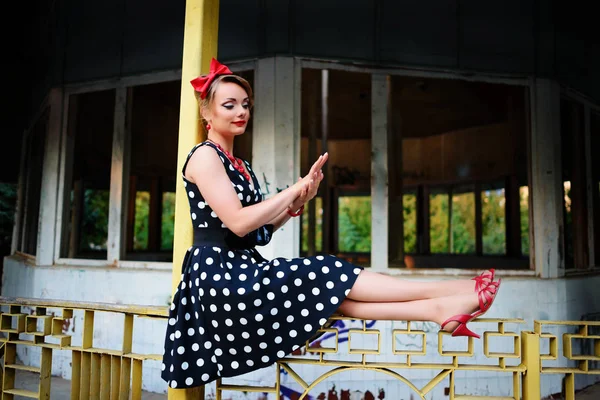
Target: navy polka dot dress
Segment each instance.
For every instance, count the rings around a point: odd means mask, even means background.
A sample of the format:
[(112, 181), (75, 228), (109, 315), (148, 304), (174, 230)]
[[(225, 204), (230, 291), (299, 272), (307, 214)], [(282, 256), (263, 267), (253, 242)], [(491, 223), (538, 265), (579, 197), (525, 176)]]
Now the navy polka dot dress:
[[(332, 256), (318, 256), (291, 259), (277, 258), (269, 261), (262, 257), (254, 247), (269, 243), (273, 226), (264, 226), (242, 238), (235, 235), (225, 226), (201, 195), (197, 186), (184, 178), (194, 230), (194, 245), (187, 251), (183, 262), (181, 279), (171, 305), (167, 327), (161, 377), (173, 388), (186, 388), (206, 384), (220, 377), (232, 377), (268, 366), (305, 344), (337, 309), (349, 292), (362, 268)], [(194, 147), (187, 159), (201, 146), (208, 145), (216, 150), (243, 206), (250, 206), (263, 200), (258, 181), (249, 164), (244, 162), (252, 180), (252, 185), (233, 166), (225, 155), (211, 142), (203, 142)]]

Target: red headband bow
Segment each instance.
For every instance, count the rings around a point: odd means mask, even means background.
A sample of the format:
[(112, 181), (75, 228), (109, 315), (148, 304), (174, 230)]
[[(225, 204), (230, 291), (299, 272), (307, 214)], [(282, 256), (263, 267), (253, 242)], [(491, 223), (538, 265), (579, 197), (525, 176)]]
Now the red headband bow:
[(209, 74), (200, 76), (190, 81), (195, 91), (199, 92), (202, 99), (206, 98), (207, 93), (209, 88), (211, 84), (218, 75), (232, 74), (232, 71), (226, 66), (218, 62), (216, 59), (212, 58), (210, 66)]

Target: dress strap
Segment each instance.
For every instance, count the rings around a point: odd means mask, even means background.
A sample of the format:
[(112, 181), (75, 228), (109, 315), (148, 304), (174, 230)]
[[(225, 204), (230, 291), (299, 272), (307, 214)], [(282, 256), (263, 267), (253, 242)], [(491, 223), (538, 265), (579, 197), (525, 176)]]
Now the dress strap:
[[(211, 147), (220, 155), (218, 150), (216, 146), (212, 143), (208, 141), (204, 141), (194, 146), (188, 155), (184, 164), (181, 172), (183, 177), (185, 178), (185, 171), (187, 167), (187, 165), (190, 159), (196, 150), (201, 147), (205, 145), (207, 145)], [(224, 164), (224, 162), (223, 158), (221, 155), (220, 157), (221, 159)]]

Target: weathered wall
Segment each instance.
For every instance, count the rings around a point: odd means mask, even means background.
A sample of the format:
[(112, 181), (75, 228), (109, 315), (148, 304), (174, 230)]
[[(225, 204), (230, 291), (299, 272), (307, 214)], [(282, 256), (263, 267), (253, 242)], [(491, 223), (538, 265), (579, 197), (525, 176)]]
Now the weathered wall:
[[(65, 267), (33, 267), (8, 256), (5, 262), (2, 290), (3, 296), (11, 296), (115, 303), (120, 304), (166, 305), (170, 300), (171, 271)], [(586, 314), (600, 310), (600, 299), (596, 294), (600, 277), (585, 277), (555, 280), (520, 277), (503, 277), (503, 285), (493, 308), (485, 317), (522, 318), (527, 322), (523, 326), (509, 325), (510, 330), (533, 330), (532, 320), (579, 320)], [(379, 388), (385, 388), (385, 399), (409, 398), (410, 392), (406, 385), (374, 372), (356, 371), (333, 376), (316, 389), (315, 394), (329, 390), (334, 383), (337, 390), (370, 391), (377, 397)], [(456, 381), (457, 393), (468, 393), (482, 395), (508, 396), (512, 387), (509, 374), (502, 375), (471, 371), (459, 374)], [(162, 354), (164, 327), (160, 322), (135, 319), (134, 328), (134, 352)], [(112, 314), (99, 314), (95, 320), (94, 346), (119, 349), (122, 338), (122, 318)], [(161, 362), (148, 360), (144, 365), (143, 379), (145, 391), (166, 392), (166, 384), (159, 378)], [(382, 344), (383, 354), (378, 360), (399, 362), (400, 358), (391, 354), (391, 331), (402, 327), (401, 323), (383, 321), (369, 323), (382, 331)], [(429, 332), (426, 358), (413, 358), (413, 362), (449, 362), (445, 357), (437, 356), (436, 334), (438, 325), (426, 323), (417, 328)], [(54, 356), (53, 374), (69, 379), (71, 352), (57, 351)], [(236, 379), (238, 385), (246, 379), (252, 384), (273, 384), (274, 368), (267, 368)], [(542, 396), (562, 391), (560, 375), (545, 375), (543, 379)], [(20, 346), (18, 355), (25, 364), (39, 365), (39, 352), (36, 348)], [(420, 388), (434, 376), (433, 371), (401, 371)], [(296, 369), (308, 381), (325, 371), (316, 367), (306, 366)], [(416, 336), (397, 341), (397, 348), (420, 348), (420, 338)], [(511, 341), (499, 339), (492, 344), (491, 351), (513, 352)], [(79, 338), (83, 325), (82, 315), (76, 314), (69, 333)], [(480, 342), (475, 343), (475, 359), (467, 362), (490, 362), (484, 358)], [(443, 391), (445, 385), (441, 384), (431, 393), (431, 399), (445, 399)], [(496, 330), (494, 324), (479, 323), (472, 326), (475, 331)], [(285, 375), (281, 378), (283, 387), (298, 390), (291, 377)], [(366, 340), (362, 343), (351, 342), (354, 348), (370, 348), (373, 344)], [(577, 388), (593, 383), (595, 378), (577, 380)], [(347, 333), (340, 334), (340, 349), (346, 347)], [(456, 340), (451, 348), (462, 349), (466, 342)], [(331, 339), (325, 339), (321, 346), (331, 346)], [(542, 351), (547, 351), (547, 342), (542, 342)], [(405, 279), (434, 279), (414, 276)], [(80, 344), (80, 339), (74, 339), (74, 345)], [(439, 279), (455, 279), (447, 275)]]

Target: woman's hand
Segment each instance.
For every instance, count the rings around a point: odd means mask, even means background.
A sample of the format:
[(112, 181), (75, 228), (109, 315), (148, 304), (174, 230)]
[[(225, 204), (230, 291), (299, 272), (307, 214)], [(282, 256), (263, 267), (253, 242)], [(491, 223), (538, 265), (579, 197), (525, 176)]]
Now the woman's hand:
[[(289, 208), (290, 211), (295, 212), (298, 210), (309, 200), (307, 196), (310, 190), (312, 185), (313, 187), (315, 183), (309, 182), (309, 184), (302, 187), (300, 195), (293, 201)], [(299, 177), (298, 182), (299, 182), (303, 179)]]
[(322, 170), (323, 166), (328, 159), (328, 153), (325, 153), (318, 158), (311, 168), (308, 174), (303, 178), (299, 178), (298, 182), (294, 185), (299, 185), (299, 189), (300, 191), (297, 197), (291, 205), (290, 209), (295, 212), (307, 202), (314, 198), (317, 194), (320, 183), (324, 177)]

